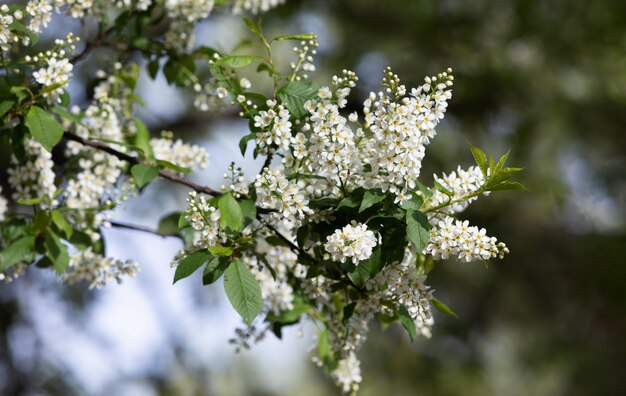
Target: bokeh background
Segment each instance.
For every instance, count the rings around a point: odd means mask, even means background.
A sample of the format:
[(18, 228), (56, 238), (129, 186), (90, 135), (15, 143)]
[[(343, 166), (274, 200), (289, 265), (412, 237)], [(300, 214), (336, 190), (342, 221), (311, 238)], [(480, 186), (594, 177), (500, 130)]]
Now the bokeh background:
[[(459, 313), (459, 319), (437, 315), (432, 339), (410, 342), (402, 329), (393, 327), (384, 332), (373, 322), (370, 337), (360, 354), (364, 375), (361, 395), (622, 395), (626, 386), (626, 17), (626, 1), (509, 0), (437, 1), (384, 0), (290, 0), (263, 18), (268, 35), (315, 31), (321, 38), (316, 72), (312, 78), (323, 83), (344, 67), (356, 71), (361, 83), (352, 95), (355, 110), (369, 91), (377, 88), (384, 67), (390, 65), (409, 87), (450, 66), (456, 71), (453, 98), (436, 140), (428, 149), (423, 175), (452, 170), (457, 164), (472, 165), (468, 141), (497, 156), (512, 148), (509, 163), (527, 168), (521, 179), (533, 192), (503, 192), (474, 203), (467, 212), (467, 218), (507, 243), (512, 254), (486, 268), (478, 263), (443, 262), (429, 276), (438, 297)], [(225, 300), (220, 284), (202, 288), (197, 277), (173, 285), (169, 259), (180, 247), (178, 241), (112, 229), (105, 233), (110, 256), (138, 259), (143, 268), (139, 277), (95, 291), (58, 285), (52, 274), (35, 270), (10, 285), (0, 285), (0, 395), (325, 395), (339, 393), (307, 357), (311, 329), (305, 326), (289, 331), (281, 342), (270, 337), (251, 351), (237, 354), (227, 342), (240, 322)], [(154, 132), (168, 128), (210, 149), (210, 168), (194, 179), (217, 187), (229, 162), (234, 159), (254, 176), (260, 164), (241, 158), (235, 143), (247, 129), (230, 111), (206, 114), (193, 111), (190, 96), (168, 86), (161, 77), (154, 83), (143, 77), (139, 88), (148, 101), (140, 113)], [(186, 191), (159, 181), (147, 189), (144, 197), (130, 202), (117, 218), (154, 227), (159, 217), (183, 206)], [(229, 50), (248, 35), (239, 18), (220, 13), (198, 28), (198, 42)], [(97, 52), (77, 69), (71, 96), (77, 104), (88, 99), (93, 70), (107, 63), (107, 52)], [(58, 17), (50, 34), (80, 28)], [(289, 47), (281, 55), (288, 65)]]

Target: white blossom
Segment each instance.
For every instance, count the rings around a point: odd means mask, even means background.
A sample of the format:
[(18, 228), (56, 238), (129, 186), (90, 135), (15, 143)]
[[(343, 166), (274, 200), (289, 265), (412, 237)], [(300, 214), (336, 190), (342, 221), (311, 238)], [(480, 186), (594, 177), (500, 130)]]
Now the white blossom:
[(372, 250), (377, 244), (377, 239), (374, 233), (364, 224), (359, 224), (354, 221), (341, 229), (336, 230), (334, 233), (327, 237), (327, 243), (324, 245), (327, 252), (331, 254), (331, 258), (335, 261), (346, 262), (347, 259), (351, 259), (354, 264), (358, 264), (361, 261), (365, 260), (371, 256)]

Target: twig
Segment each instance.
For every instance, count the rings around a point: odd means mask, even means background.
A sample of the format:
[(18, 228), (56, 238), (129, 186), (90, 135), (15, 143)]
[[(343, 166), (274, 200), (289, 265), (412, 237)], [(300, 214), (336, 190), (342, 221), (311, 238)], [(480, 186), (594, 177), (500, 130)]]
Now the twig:
[(159, 236), (164, 238), (169, 237), (175, 237), (180, 239), (184, 239), (180, 235), (174, 234), (170, 234), (162, 233), (155, 229), (138, 225), (133, 224), (129, 224), (116, 221), (109, 221), (112, 227), (133, 230), (148, 233)]
[[(112, 155), (122, 160), (132, 164), (139, 164), (140, 162), (137, 158), (114, 149), (108, 145), (100, 142), (91, 141), (83, 138), (70, 132), (65, 132), (63, 137), (68, 140), (74, 141), (86, 146), (94, 148)], [(206, 186), (202, 186), (184, 177), (167, 170), (161, 169), (158, 174), (163, 178), (188, 187), (197, 192), (213, 196), (220, 196), (222, 194)]]

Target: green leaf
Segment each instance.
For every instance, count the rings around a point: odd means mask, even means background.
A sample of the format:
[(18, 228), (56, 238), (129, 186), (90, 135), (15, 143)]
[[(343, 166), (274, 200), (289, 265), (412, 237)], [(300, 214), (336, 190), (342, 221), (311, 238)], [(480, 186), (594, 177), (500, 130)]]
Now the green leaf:
[(412, 210), (408, 210), (406, 214), (406, 233), (409, 239), (415, 246), (420, 253), (425, 247), (428, 242), (430, 225), (427, 216), (421, 212)]
[(242, 200), (238, 201), (241, 211), (243, 219), (243, 223), (242, 228), (244, 228), (250, 224), (254, 221), (256, 217), (257, 211), (256, 205), (254, 201), (248, 199), (246, 200)]
[(243, 225), (243, 216), (241, 208), (232, 194), (228, 193), (221, 196), (218, 200), (218, 208), (220, 212), (219, 228), (223, 230), (240, 231)]
[(431, 300), (431, 302), (436, 309), (440, 312), (444, 314), (449, 315), (453, 317), (458, 318), (458, 315), (453, 311), (445, 304), (439, 300), (433, 297)]
[(178, 235), (179, 227), (179, 220), (181, 216), (181, 212), (173, 212), (161, 218), (158, 225), (158, 232), (164, 235)]
[(37, 198), (23, 199), (17, 199), (16, 202), (23, 205), (33, 205), (41, 203), (43, 200), (42, 196)]
[(482, 172), (486, 179), (487, 175), (487, 157), (485, 153), (483, 151), (476, 147), (472, 145), (470, 145), (470, 149), (477, 165), (478, 165)]
[(267, 322), (292, 323), (298, 321), (301, 315), (306, 313), (311, 310), (312, 307), (310, 303), (307, 302), (299, 296), (295, 296), (293, 303), (293, 309), (289, 311), (284, 311), (277, 315), (270, 312), (267, 318)]
[(83, 114), (74, 114), (59, 106), (56, 106), (50, 109), (50, 110), (61, 117), (76, 124), (82, 125)]
[(501, 170), (506, 162), (507, 159), (510, 153), (510, 150), (509, 150), (501, 157), (495, 167), (495, 171), (497, 172)]
[(223, 274), (228, 267), (229, 261), (227, 257), (221, 256), (212, 256), (206, 266), (203, 272), (203, 276), (202, 280), (204, 285), (208, 285), (213, 283), (219, 279)]
[(251, 273), (246, 264), (239, 260), (235, 260), (229, 265), (224, 274), (224, 286), (226, 294), (233, 307), (242, 317), (247, 324), (251, 325), (255, 318), (262, 310), (263, 304), (260, 286), (252, 273)]
[(337, 210), (343, 207), (355, 208), (359, 206), (360, 202), (354, 198), (352, 197), (347, 197), (343, 199), (342, 199), (337, 207)]
[(82, 231), (74, 229), (72, 235), (68, 241), (77, 249), (82, 251), (94, 245), (94, 242), (89, 235)]
[(381, 252), (380, 248), (376, 248), (368, 259), (361, 261), (357, 264), (355, 270), (352, 272), (348, 273), (348, 276), (353, 283), (359, 288), (363, 288), (367, 280), (368, 280), (377, 274), (382, 268), (382, 263), (380, 258)]
[(403, 209), (408, 210), (412, 210), (416, 211), (420, 209), (423, 204), (424, 200), (424, 198), (416, 193), (414, 192), (410, 192), (410, 198), (402, 202), (400, 205)]
[(46, 251), (46, 255), (52, 262), (56, 272), (58, 276), (66, 271), (69, 264), (69, 255), (66, 247), (54, 233), (48, 233), (45, 238), (44, 243)]
[(35, 236), (25, 236), (6, 246), (0, 252), (0, 269), (5, 270), (21, 261), (24, 261), (34, 249), (35, 240)]
[(52, 148), (60, 141), (63, 135), (63, 128), (58, 121), (44, 110), (36, 106), (32, 106), (25, 117), (25, 123), (34, 139), (40, 143), (47, 151), (51, 152)]
[(494, 174), (492, 174), (484, 188), (488, 189), (497, 185), (509, 179), (514, 176), (525, 168), (504, 168)]
[(487, 190), (491, 191), (512, 190), (516, 190), (531, 191), (522, 184), (518, 182), (511, 182), (505, 181), (493, 186), (487, 188)]
[(437, 190), (443, 193), (449, 197), (454, 197), (454, 192), (451, 191), (440, 183), (436, 181), (434, 183)]
[(239, 147), (243, 157), (244, 156), (247, 149), (247, 144), (250, 140), (254, 140), (256, 136), (256, 134), (254, 133), (250, 133), (242, 138), (239, 143)]
[(229, 247), (219, 246), (213, 246), (209, 247), (209, 252), (213, 255), (218, 256), (222, 256), (227, 257), (232, 255), (233, 254), (233, 250)]
[(13, 101), (9, 100), (5, 100), (1, 102), (0, 103), (0, 117), (4, 116), (13, 106), (16, 103)]
[(402, 305), (399, 310), (399, 319), (402, 326), (406, 329), (412, 343), (414, 341), (417, 335), (417, 331), (416, 326), (414, 321), (411, 317), (406, 307)]
[(359, 214), (360, 213), (386, 198), (385, 194), (378, 190), (367, 190), (364, 194), (359, 210)]
[(298, 41), (306, 41), (313, 40), (317, 38), (317, 35), (316, 35), (312, 33), (303, 33), (305, 34), (284, 35), (278, 36), (273, 38), (271, 41), (295, 40)]
[(160, 167), (172, 170), (176, 172), (184, 174), (188, 174), (191, 173), (191, 169), (177, 165), (171, 162), (162, 160), (156, 160), (156, 162)]
[(210, 258), (210, 254), (206, 251), (198, 251), (189, 255), (188, 255), (181, 260), (179, 262), (175, 272), (173, 283), (174, 283), (191, 275)]
[(249, 19), (244, 17), (244, 19), (243, 17), (244, 22), (249, 29), (258, 36), (262, 38), (262, 34), (258, 27)]
[(16, 20), (14, 20), (9, 26), (10, 29), (25, 34), (29, 37), (30, 41), (30, 45), (31, 47), (37, 44), (38, 40), (38, 36), (35, 33), (20, 22)]
[(263, 57), (252, 55), (230, 55), (220, 59), (216, 64), (229, 66), (233, 68), (238, 68), (246, 66), (256, 61), (264, 61)]
[(302, 118), (308, 115), (308, 111), (304, 109), (304, 104), (309, 100), (316, 97), (319, 89), (318, 85), (308, 81), (290, 81), (278, 90), (277, 95), (290, 112), (295, 118)]
[(319, 336), (318, 341), (318, 352), (320, 360), (323, 362), (326, 369), (330, 371), (334, 369), (337, 363), (328, 338), (328, 329), (324, 329)]
[(131, 173), (133, 176), (138, 187), (140, 188), (144, 186), (153, 180), (158, 176), (159, 169), (157, 166), (153, 166), (141, 164), (135, 164), (131, 169)]
[(433, 193), (430, 188), (427, 187), (427, 186), (420, 182), (416, 180), (415, 183), (419, 190), (423, 195), (423, 196), (425, 199), (430, 198), (433, 194)]
[(54, 224), (64, 233), (68, 240), (72, 237), (73, 231), (71, 224), (67, 221), (63, 214), (56, 210), (51, 210), (51, 217)]
[(145, 124), (139, 119), (135, 118), (133, 121), (136, 131), (134, 138), (134, 144), (143, 154), (147, 159), (151, 160), (155, 159), (152, 146), (150, 140), (151, 136), (149, 131)]

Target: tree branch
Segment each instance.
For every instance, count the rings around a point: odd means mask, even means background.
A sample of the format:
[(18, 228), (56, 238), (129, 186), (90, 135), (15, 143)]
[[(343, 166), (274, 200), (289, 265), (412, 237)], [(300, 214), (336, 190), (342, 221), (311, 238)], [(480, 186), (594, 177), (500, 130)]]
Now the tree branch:
[[(85, 146), (91, 147), (107, 153), (131, 164), (139, 164), (140, 162), (137, 158), (116, 150), (104, 143), (92, 141), (83, 138), (70, 132), (65, 132), (63, 136), (65, 139), (77, 142)], [(220, 196), (222, 194), (206, 186), (202, 186), (182, 176), (167, 170), (161, 169), (159, 172), (159, 176), (170, 181), (186, 186), (199, 193), (202, 193), (213, 196)]]
[(124, 223), (116, 221), (109, 221), (112, 227), (132, 230), (144, 232), (159, 236), (164, 238), (169, 237), (175, 237), (181, 239), (183, 238), (179, 235), (173, 234), (168, 234), (162, 233), (155, 229), (138, 225)]

